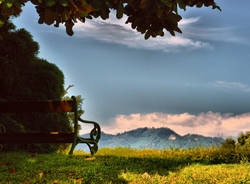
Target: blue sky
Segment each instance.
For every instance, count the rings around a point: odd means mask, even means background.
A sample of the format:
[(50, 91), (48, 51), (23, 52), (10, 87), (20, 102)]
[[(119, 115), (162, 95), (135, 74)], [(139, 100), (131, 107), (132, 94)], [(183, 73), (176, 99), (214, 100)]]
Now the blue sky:
[(222, 12), (208, 8), (189, 8), (184, 12), (179, 12), (183, 17), (180, 26), (183, 33), (173, 37), (166, 33), (164, 37), (151, 38), (145, 42), (143, 35), (132, 30), (128, 24), (124, 24), (126, 17), (118, 21), (113, 14), (107, 22), (100, 19), (75, 24), (74, 30), (75, 34), (71, 37), (66, 34), (64, 26), (57, 27), (37, 24), (38, 16), (34, 7), (30, 4), (25, 5), (21, 16), (13, 20), (17, 27), (27, 29), (40, 46), (39, 57), (44, 58), (58, 66), (65, 73), (65, 89), (70, 83), (75, 85), (70, 90), (68, 95), (81, 95), (84, 99), (83, 109), (86, 111), (82, 118), (98, 121), (106, 133), (117, 133), (140, 127), (168, 127), (180, 134), (195, 133), (211, 136), (236, 136), (241, 132), (250, 131), (250, 76), (249, 72), (250, 64), (250, 13), (248, 9), (250, 5), (250, 1), (221, 0), (216, 3), (222, 8)]

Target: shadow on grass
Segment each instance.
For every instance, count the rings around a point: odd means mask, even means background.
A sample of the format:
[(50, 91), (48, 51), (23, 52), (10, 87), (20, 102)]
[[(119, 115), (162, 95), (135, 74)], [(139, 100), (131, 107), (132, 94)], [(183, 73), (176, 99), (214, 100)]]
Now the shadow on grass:
[[(83, 159), (88, 160), (89, 158), (88, 164), (89, 162), (89, 168), (96, 166), (95, 171), (96, 171), (95, 175), (91, 175), (90, 178), (89, 183), (101, 183), (104, 181), (103, 183), (129, 183), (125, 179), (121, 178), (121, 174), (129, 172), (136, 174), (142, 174), (146, 173), (152, 175), (157, 174), (163, 176), (167, 176), (171, 170), (171, 172), (176, 172), (188, 165), (194, 163), (198, 163), (198, 162), (186, 160), (176, 159), (152, 158), (144, 157), (146, 158), (134, 157), (110, 156), (99, 156), (93, 157), (96, 159), (91, 159), (91, 157), (85, 156), (75, 156), (75, 159)], [(103, 180), (98, 180), (101, 178)]]

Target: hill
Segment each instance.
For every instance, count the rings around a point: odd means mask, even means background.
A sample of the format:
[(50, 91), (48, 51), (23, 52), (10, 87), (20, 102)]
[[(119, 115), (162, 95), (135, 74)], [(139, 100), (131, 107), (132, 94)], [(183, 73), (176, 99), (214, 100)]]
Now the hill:
[[(133, 130), (122, 133), (119, 133), (115, 135), (109, 134), (102, 132), (101, 139), (98, 144), (99, 148), (108, 147), (126, 147), (139, 149), (150, 148), (154, 149), (177, 148), (192, 148), (200, 146), (201, 147), (209, 147), (215, 145), (220, 145), (224, 139), (216, 137), (206, 137), (201, 135), (193, 134), (188, 134), (183, 136), (179, 135), (171, 129), (167, 128), (139, 128), (134, 130)], [(82, 144), (79, 144), (76, 149), (81, 149), (85, 151), (88, 151), (87, 147)], [(81, 137), (88, 137), (88, 135), (86, 134)]]

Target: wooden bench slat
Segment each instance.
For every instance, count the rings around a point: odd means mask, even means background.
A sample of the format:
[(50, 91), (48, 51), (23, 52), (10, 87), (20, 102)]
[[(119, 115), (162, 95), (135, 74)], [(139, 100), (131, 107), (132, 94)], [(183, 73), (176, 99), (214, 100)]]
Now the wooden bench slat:
[(4, 102), (0, 102), (0, 113), (10, 113), (21, 112), (19, 113), (28, 112), (74, 112), (75, 110), (74, 103), (72, 100), (64, 101), (56, 101), (48, 100), (46, 101), (20, 101)]
[(91, 154), (94, 154), (98, 149), (97, 143), (98, 143), (100, 137), (95, 139), (92, 134), (96, 132), (95, 131), (101, 132), (99, 125), (97, 123), (88, 121), (80, 120), (85, 123), (90, 123), (94, 125), (94, 129), (90, 132), (90, 138), (83, 138), (79, 137), (77, 132), (78, 128), (78, 120), (79, 120), (77, 108), (76, 98), (72, 95), (72, 100), (58, 101), (53, 100), (39, 101), (1, 101), (0, 104), (0, 115), (2, 115), (1, 113), (20, 113), (43, 112), (74, 112), (74, 132), (55, 132), (41, 133), (43, 132), (37, 133), (8, 133), (8, 131), (0, 131), (0, 145), (17, 144), (29, 144), (36, 143), (40, 144), (45, 143), (72, 143), (72, 145), (69, 154), (73, 154), (73, 150), (78, 143), (86, 143), (89, 147)]
[(0, 144), (20, 144), (39, 143), (72, 143), (74, 139), (74, 133), (61, 133), (57, 132), (59, 133), (12, 133), (0, 134)]

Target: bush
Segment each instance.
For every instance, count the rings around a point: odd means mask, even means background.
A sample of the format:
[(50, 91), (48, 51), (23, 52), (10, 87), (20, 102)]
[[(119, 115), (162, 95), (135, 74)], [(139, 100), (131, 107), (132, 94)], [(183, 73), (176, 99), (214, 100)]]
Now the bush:
[[(55, 99), (60, 100), (64, 92), (64, 76), (61, 70), (57, 66), (37, 57), (37, 53), (39, 52), (39, 46), (37, 42), (33, 41), (32, 36), (25, 29), (15, 30), (13, 24), (6, 30), (5, 37), (0, 42), (0, 84), (1, 88), (0, 93), (0, 100), (40, 100)], [(10, 114), (0, 114), (0, 122), (6, 126), (7, 132), (33, 132), (66, 131), (72, 131), (72, 127), (70, 122), (66, 113), (14, 113)], [(25, 149), (34, 152), (53, 152), (64, 146), (62, 146), (55, 144), (52, 145), (48, 144), (31, 144), (33, 145), (19, 146), (15, 146), (11, 145), (7, 147), (7, 150)]]
[(250, 159), (250, 132), (245, 133), (247, 134), (241, 134), (238, 138), (238, 143), (236, 147), (237, 152), (239, 159), (239, 160), (244, 161), (248, 161), (249, 163)]
[(227, 149), (233, 149), (231, 150), (235, 149), (236, 141), (235, 140), (231, 138), (227, 138), (223, 143), (222, 141), (222, 148)]

